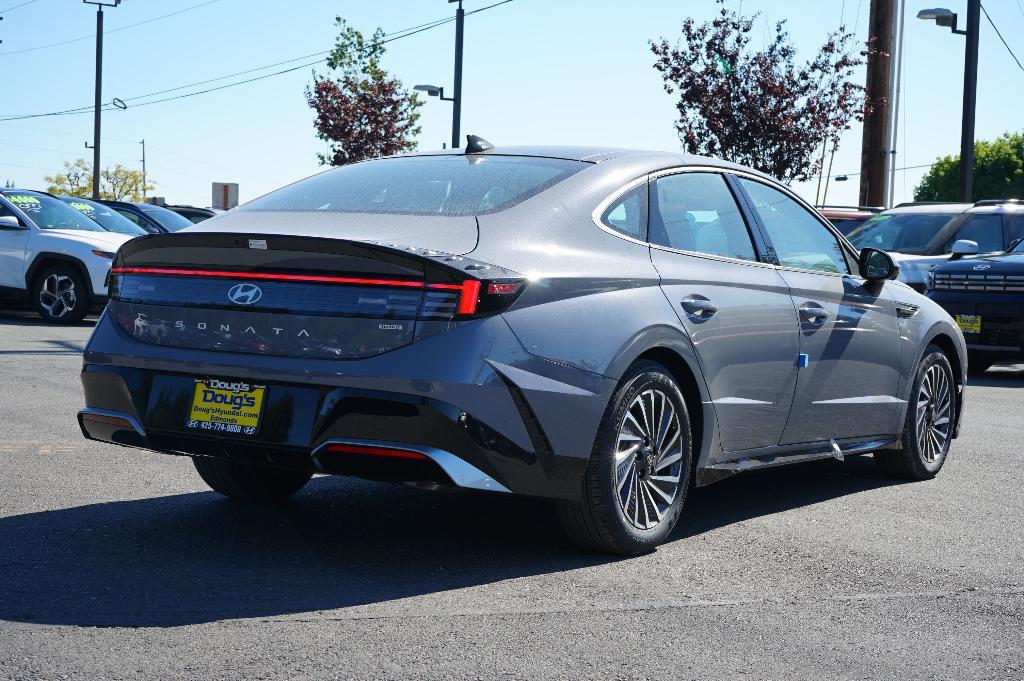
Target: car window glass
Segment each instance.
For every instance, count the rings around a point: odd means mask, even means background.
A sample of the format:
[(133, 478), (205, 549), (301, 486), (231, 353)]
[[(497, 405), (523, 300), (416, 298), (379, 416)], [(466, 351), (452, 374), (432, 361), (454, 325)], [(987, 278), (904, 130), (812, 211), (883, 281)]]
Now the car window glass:
[(807, 210), (785, 194), (762, 183), (740, 178), (741, 182), (751, 198), (771, 241), (780, 265), (789, 267), (827, 272), (846, 273), (850, 271), (839, 240)]
[(96, 222), (105, 229), (109, 231), (137, 236), (147, 234), (145, 230), (128, 220), (108, 206), (77, 197), (64, 200), (67, 204)]
[(346, 165), (300, 181), (245, 204), (240, 211), (323, 211), (353, 213), (461, 216), (494, 213), (518, 204), (592, 165), (586, 162), (542, 157), (461, 154), (438, 156), (413, 156), (379, 159)]
[(7, 216), (17, 217), (15, 213), (4, 204), (0, 203), (0, 217)]
[(1004, 215), (1003, 217), (1007, 230), (1007, 238), (1009, 242), (1024, 238), (1024, 215)]
[(138, 225), (145, 227), (145, 223), (143, 219), (139, 216), (133, 212), (126, 210), (116, 209), (119, 214)]
[(158, 206), (148, 206), (142, 209), (146, 216), (158, 223), (163, 228), (170, 232), (175, 232), (195, 224), (187, 218), (171, 210)]
[(106, 231), (100, 225), (58, 199), (48, 195), (32, 192), (9, 192), (5, 194), (7, 199), (21, 210), (41, 229), (60, 229), (82, 231)]
[(748, 229), (724, 177), (716, 173), (680, 173), (655, 179), (652, 195), (652, 211), (649, 237), (651, 242), (677, 249), (747, 260), (757, 260)]
[(971, 217), (958, 231), (954, 237), (946, 244), (945, 252), (951, 252), (953, 243), (958, 240), (969, 240), (977, 242), (979, 253), (1001, 251), (1006, 247), (1003, 242), (1002, 219), (999, 214), (976, 214)]
[(847, 235), (850, 240), (858, 249), (869, 247), (887, 251), (909, 254), (930, 255), (928, 245), (949, 222), (958, 215), (954, 213), (893, 213), (873, 216)]
[(612, 204), (604, 213), (602, 220), (606, 225), (619, 232), (636, 239), (644, 240), (646, 236), (648, 214), (647, 205), (647, 184), (645, 182), (639, 186), (629, 191)]

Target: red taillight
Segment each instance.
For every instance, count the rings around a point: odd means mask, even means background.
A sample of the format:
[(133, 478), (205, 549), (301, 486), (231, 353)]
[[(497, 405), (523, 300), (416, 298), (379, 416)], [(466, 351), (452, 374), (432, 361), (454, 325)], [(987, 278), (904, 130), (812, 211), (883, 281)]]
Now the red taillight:
[(476, 280), (465, 280), (462, 284), (460, 288), (459, 302), (457, 308), (457, 314), (464, 314), (471, 315), (475, 313), (479, 299), (480, 281)]
[(422, 453), (413, 451), (379, 446), (338, 443), (326, 445), (325, 451), (332, 453), (350, 454), (380, 457), (397, 459), (418, 460), (427, 460), (430, 458)]
[(488, 284), (487, 291), (487, 295), (508, 295), (515, 294), (519, 289), (522, 283), (518, 282), (492, 282)]

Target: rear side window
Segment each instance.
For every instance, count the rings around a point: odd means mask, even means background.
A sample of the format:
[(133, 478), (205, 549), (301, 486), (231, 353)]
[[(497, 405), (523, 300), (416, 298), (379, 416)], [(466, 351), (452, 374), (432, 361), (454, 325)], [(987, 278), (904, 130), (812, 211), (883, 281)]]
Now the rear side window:
[(748, 229), (730, 190), (722, 176), (715, 173), (686, 172), (657, 178), (653, 184), (650, 229), (650, 242), (677, 249), (752, 261), (757, 259)]
[(836, 273), (849, 273), (850, 269), (838, 239), (811, 213), (785, 194), (762, 183), (740, 178), (741, 182), (751, 198), (774, 249), (780, 265), (793, 268)]
[(946, 244), (945, 252), (951, 252), (953, 243), (958, 240), (970, 240), (978, 243), (978, 253), (988, 253), (1004, 250), (1002, 220), (1000, 214), (976, 214), (971, 217), (958, 231), (954, 237)]
[(453, 155), (449, 156), (419, 156), (379, 159), (340, 167), (303, 180), (248, 203), (239, 209), (250, 211), (297, 211), (454, 216), (477, 215), (501, 211), (532, 197), (591, 165), (580, 161), (520, 156)]
[(604, 224), (625, 235), (640, 240), (645, 240), (646, 236), (648, 217), (648, 192), (647, 183), (645, 182), (621, 197), (607, 209), (602, 217)]

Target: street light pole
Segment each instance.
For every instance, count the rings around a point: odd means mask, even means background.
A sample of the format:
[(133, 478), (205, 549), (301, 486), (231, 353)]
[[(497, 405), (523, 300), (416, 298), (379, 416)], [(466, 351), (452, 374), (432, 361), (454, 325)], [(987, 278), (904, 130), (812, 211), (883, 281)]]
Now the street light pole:
[(96, 30), (96, 61), (95, 84), (93, 154), (93, 162), (92, 175), (93, 183), (92, 200), (100, 200), (100, 188), (101, 140), (102, 71), (103, 37), (103, 7), (115, 7), (119, 5), (121, 0), (111, 0), (107, 2), (100, 0), (82, 0), (86, 4), (93, 4), (97, 6)]
[(463, 48), (464, 26), (464, 18), (465, 14), (462, 5), (462, 0), (449, 0), (449, 2), (459, 2), (456, 14), (456, 32), (454, 78), (454, 86), (452, 130), (452, 148), (460, 148), (460, 143), (461, 110), (462, 96)]
[(979, 44), (980, 30), (980, 0), (968, 0), (965, 58), (960, 167), (960, 200), (964, 202), (972, 202), (973, 183), (974, 148)]

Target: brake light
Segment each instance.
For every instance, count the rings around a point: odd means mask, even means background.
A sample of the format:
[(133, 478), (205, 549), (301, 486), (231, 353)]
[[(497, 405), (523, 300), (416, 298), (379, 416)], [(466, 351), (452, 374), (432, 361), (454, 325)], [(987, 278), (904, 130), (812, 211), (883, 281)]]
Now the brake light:
[(326, 446), (325, 451), (333, 453), (349, 454), (397, 459), (420, 460), (427, 460), (429, 457), (419, 452), (380, 446), (349, 444), (341, 443), (333, 443)]

